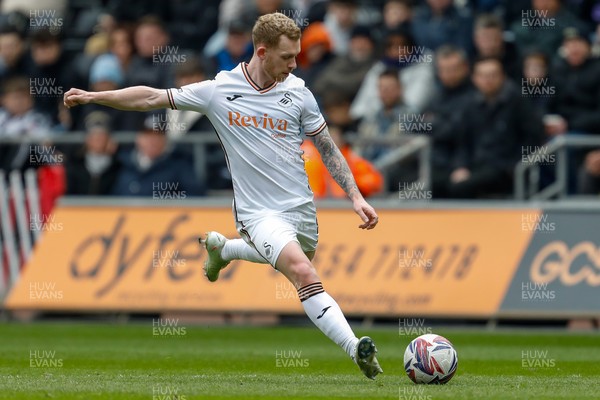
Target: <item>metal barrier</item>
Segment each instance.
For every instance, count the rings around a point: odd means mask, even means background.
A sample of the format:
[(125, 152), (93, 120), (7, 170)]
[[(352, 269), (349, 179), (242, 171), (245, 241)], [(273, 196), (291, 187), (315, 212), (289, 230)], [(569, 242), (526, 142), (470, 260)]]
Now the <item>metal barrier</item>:
[[(556, 172), (556, 181), (540, 190), (540, 162), (520, 162), (515, 166), (514, 179), (514, 197), (518, 200), (548, 200), (554, 197), (565, 198), (567, 194), (569, 157), (568, 148), (600, 147), (600, 137), (593, 135), (570, 136), (564, 135), (555, 138), (543, 146), (539, 146), (536, 151), (527, 155), (530, 160), (549, 155), (557, 156), (554, 165)], [(418, 182), (424, 190), (429, 190), (431, 182), (431, 169), (430, 165), (431, 139), (425, 135), (406, 135), (396, 138), (379, 137), (369, 138), (362, 138), (357, 135), (349, 135), (346, 140), (354, 146), (363, 146), (367, 144), (382, 144), (396, 147), (379, 160), (374, 162), (374, 166), (380, 170), (386, 177), (392, 168), (400, 162), (416, 155), (419, 161), (419, 175)], [(194, 158), (194, 170), (199, 179), (206, 181), (208, 177), (207, 164), (207, 145), (221, 144), (218, 139), (212, 132), (193, 132), (185, 136), (173, 140), (173, 143), (192, 145)], [(54, 144), (82, 144), (85, 140), (85, 132), (73, 132), (68, 134), (53, 136), (47, 139)], [(111, 137), (116, 143), (135, 143), (136, 132), (115, 132)], [(44, 142), (42, 140), (32, 141), (28, 138), (2, 138), (0, 143), (13, 144), (26, 143), (35, 144)]]
[[(206, 181), (207, 175), (207, 153), (206, 146), (213, 144), (220, 144), (217, 137), (211, 132), (190, 132), (185, 136), (173, 140), (172, 143), (183, 144), (191, 144), (193, 149), (194, 171), (199, 179)], [(78, 131), (76, 132), (70, 132), (66, 134), (51, 136), (47, 138), (34, 140), (30, 138), (4, 138), (0, 139), (0, 144), (16, 144), (29, 143), (30, 145), (41, 144), (50, 142), (54, 145), (83, 144), (86, 136), (85, 132)], [(121, 144), (128, 144), (135, 143), (136, 132), (127, 131), (112, 132), (111, 139), (115, 142)]]
[[(600, 137), (593, 135), (562, 135), (554, 138), (544, 146), (540, 146), (533, 152), (527, 155), (526, 162), (521, 162), (516, 165), (515, 170), (514, 189), (516, 200), (548, 200), (554, 198), (567, 198), (569, 158), (569, 148), (579, 148), (600, 147)], [(544, 188), (540, 190), (540, 165), (547, 164), (551, 155), (557, 156), (552, 159), (556, 174), (556, 181)]]
[[(429, 137), (422, 135), (405, 135), (395, 138), (384, 137), (364, 138), (357, 135), (347, 135), (347, 141), (351, 144), (357, 146), (363, 146), (367, 144), (381, 144), (395, 147), (391, 152), (373, 164), (386, 176), (390, 169), (407, 158), (417, 155), (419, 162), (419, 181), (423, 184), (424, 190), (428, 190), (430, 185), (430, 167), (429, 163), (430, 153), (430, 142)], [(218, 138), (213, 132), (207, 131), (203, 132), (191, 132), (186, 135), (176, 139), (172, 139), (173, 144), (188, 144), (192, 146), (195, 174), (201, 181), (206, 181), (208, 177), (207, 164), (208, 145), (220, 145)], [(52, 136), (44, 140), (32, 140), (28, 138), (0, 138), (0, 143), (13, 144), (29, 143), (32, 145), (50, 142), (54, 145), (69, 144), (84, 144), (86, 133), (79, 131), (60, 135)], [(136, 132), (126, 131), (118, 131), (111, 135), (112, 140), (120, 144), (126, 144), (135, 143)]]
[(375, 167), (384, 173), (399, 163), (417, 154), (419, 161), (419, 174), (418, 183), (422, 184), (421, 188), (426, 191), (430, 189), (431, 181), (431, 169), (430, 164), (431, 142), (428, 136), (422, 135), (411, 135), (408, 137), (404, 137), (402, 141), (397, 144), (401, 145), (374, 163)]

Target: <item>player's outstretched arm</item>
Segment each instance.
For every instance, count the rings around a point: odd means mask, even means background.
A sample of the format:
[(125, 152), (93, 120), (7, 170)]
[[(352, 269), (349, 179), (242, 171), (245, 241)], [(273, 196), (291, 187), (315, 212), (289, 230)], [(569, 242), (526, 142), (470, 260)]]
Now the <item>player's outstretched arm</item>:
[(64, 105), (68, 108), (80, 105), (94, 103), (122, 110), (133, 111), (144, 111), (169, 107), (167, 91), (163, 89), (157, 89), (145, 86), (135, 86), (117, 90), (96, 92), (90, 92), (79, 89), (73, 88), (68, 91), (64, 94)]
[(360, 192), (350, 169), (345, 159), (331, 137), (326, 127), (322, 132), (315, 136), (315, 145), (319, 151), (322, 159), (329, 172), (334, 179), (346, 193), (353, 203), (354, 210), (361, 218), (364, 223), (358, 227), (364, 229), (372, 229), (378, 224), (378, 217), (373, 207), (367, 203)]

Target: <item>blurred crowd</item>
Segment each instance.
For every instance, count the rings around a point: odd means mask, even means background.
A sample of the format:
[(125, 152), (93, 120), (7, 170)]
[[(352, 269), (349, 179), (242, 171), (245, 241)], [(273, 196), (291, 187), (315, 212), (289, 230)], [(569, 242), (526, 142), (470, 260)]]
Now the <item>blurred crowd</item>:
[[(95, 105), (65, 109), (61, 95), (72, 86), (97, 92), (141, 84), (160, 88), (177, 87), (214, 77), (220, 70), (229, 70), (252, 57), (251, 29), (258, 15), (278, 11), (294, 19), (303, 31), (296, 72), (314, 93), (334, 137), (355, 174), (360, 190), (367, 196), (390, 194), (418, 179), (419, 163), (416, 155), (389, 164), (390, 155), (416, 135), (427, 135), (431, 141), (431, 189), (433, 198), (504, 198), (512, 196), (515, 166), (542, 150), (547, 142), (558, 135), (600, 135), (600, 3), (588, 0), (103, 0), (2, 0), (0, 8), (0, 169), (47, 168), (46, 174), (55, 178), (55, 192), (78, 195), (152, 196), (172, 192), (195, 196), (232, 188), (221, 146), (209, 144), (203, 154), (207, 166), (205, 177), (195, 176), (194, 155), (189, 146), (177, 142), (187, 135), (213, 135), (213, 127), (202, 114), (169, 110), (150, 114), (121, 111)], [(570, 149), (569, 193), (600, 194), (600, 149)], [(46, 165), (31, 157), (31, 146), (1, 140), (22, 137), (51, 142), (53, 137), (86, 131), (84, 146), (57, 146), (62, 162)], [(343, 192), (327, 175), (314, 147), (307, 139), (304, 144), (306, 168), (316, 197), (344, 197)], [(136, 131), (135, 143), (119, 147), (113, 137), (119, 131)], [(541, 174), (542, 185), (555, 179), (552, 158), (546, 158)]]

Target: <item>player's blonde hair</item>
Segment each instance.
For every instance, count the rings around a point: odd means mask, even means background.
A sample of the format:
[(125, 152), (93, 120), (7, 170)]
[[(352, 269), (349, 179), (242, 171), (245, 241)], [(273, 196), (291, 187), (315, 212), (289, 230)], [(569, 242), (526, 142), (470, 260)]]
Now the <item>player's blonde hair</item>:
[(252, 33), (253, 44), (255, 48), (260, 44), (264, 45), (268, 48), (276, 47), (279, 43), (279, 39), (281, 35), (284, 35), (291, 40), (299, 40), (301, 35), (301, 30), (292, 19), (281, 13), (276, 12), (274, 13), (266, 14), (259, 17), (253, 28)]

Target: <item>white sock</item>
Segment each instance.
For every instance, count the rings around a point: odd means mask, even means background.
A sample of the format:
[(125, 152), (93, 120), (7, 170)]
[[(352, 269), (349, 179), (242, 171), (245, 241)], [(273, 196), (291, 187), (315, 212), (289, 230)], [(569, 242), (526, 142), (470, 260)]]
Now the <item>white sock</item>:
[(346, 351), (346, 352), (353, 360), (356, 345), (358, 341), (336, 301), (330, 295), (325, 292), (321, 283), (317, 282), (303, 287), (298, 290), (298, 294), (306, 313), (315, 325), (327, 336)]
[(224, 260), (229, 261), (236, 259), (251, 261), (251, 262), (267, 264), (269, 262), (259, 254), (256, 249), (251, 246), (242, 239), (228, 239), (222, 249), (221, 256)]

